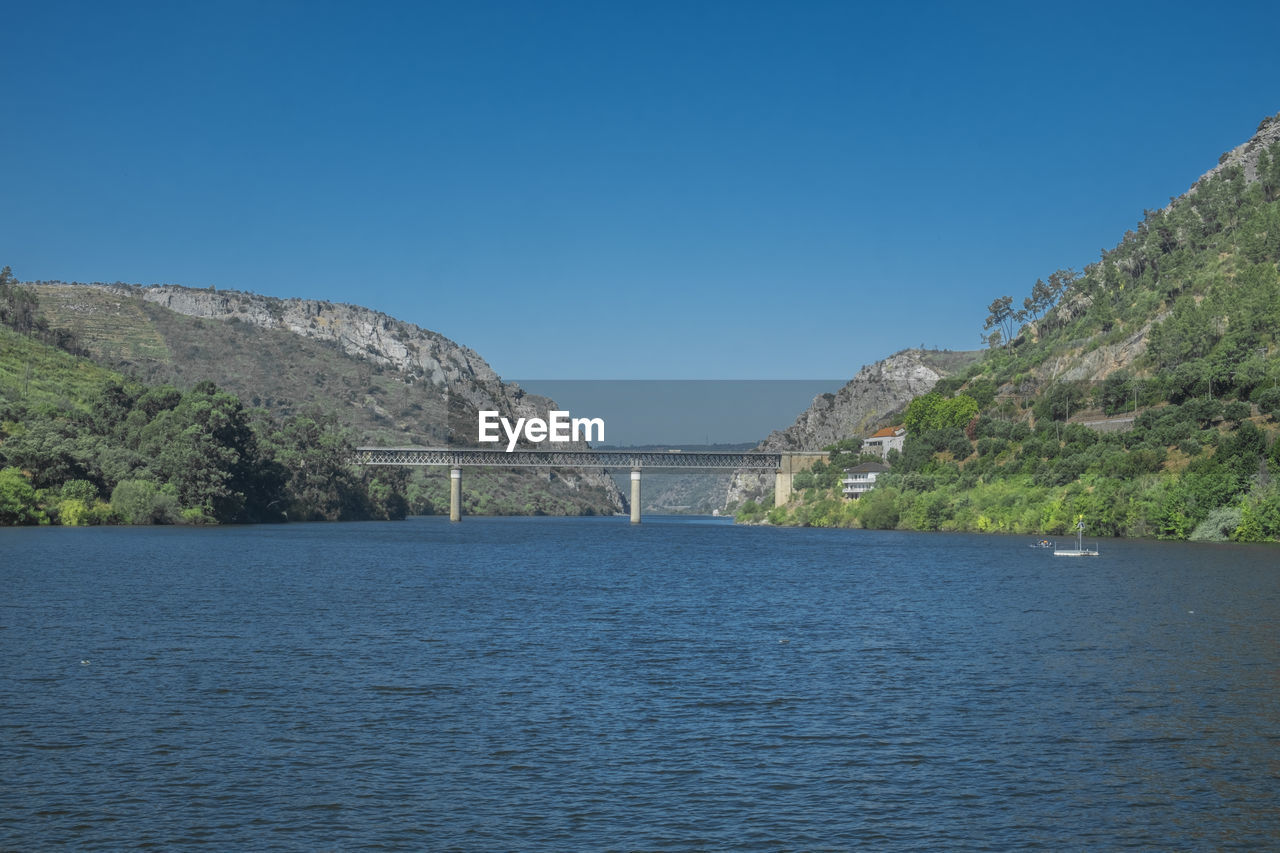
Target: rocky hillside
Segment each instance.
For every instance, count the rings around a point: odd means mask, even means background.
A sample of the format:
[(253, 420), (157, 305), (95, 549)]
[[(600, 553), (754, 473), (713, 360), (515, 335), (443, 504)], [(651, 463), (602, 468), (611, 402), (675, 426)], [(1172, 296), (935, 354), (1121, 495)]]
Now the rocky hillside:
[[(991, 373), (1011, 378), (1020, 371), (1032, 386), (1061, 381), (1100, 381), (1120, 372), (1154, 375), (1153, 367), (1173, 368), (1184, 360), (1148, 352), (1152, 340), (1160, 342), (1162, 330), (1182, 325), (1174, 315), (1180, 299), (1203, 309), (1205, 298), (1217, 290), (1228, 304), (1235, 301), (1230, 291), (1246, 269), (1271, 260), (1279, 243), (1273, 204), (1279, 188), (1280, 115), (1263, 118), (1252, 138), (1220, 156), (1219, 163), (1161, 210), (1146, 211), (1142, 222), (1116, 246), (1072, 279), (1059, 300), (1041, 318), (1025, 323), (1014, 341), (988, 361)], [(1230, 337), (1229, 327), (1243, 325), (1239, 316), (1232, 320), (1230, 314), (1246, 314), (1238, 304), (1236, 311), (1222, 310), (1214, 319), (1220, 337)]]
[[(475, 444), (476, 411), (493, 408), (509, 418), (545, 415), (556, 403), (503, 381), (479, 354), (429, 330), (360, 306), (301, 299), (280, 299), (235, 291), (199, 290), (170, 285), (148, 286), (30, 282), (51, 325), (70, 329), (97, 360), (144, 380), (188, 387), (210, 379), (250, 404), (284, 415), (315, 409), (333, 414), (356, 432), (359, 443), (394, 445)], [(469, 475), (466, 494), (472, 512), (611, 513), (624, 511), (624, 500), (609, 477), (602, 471), (563, 471), (550, 478), (530, 471), (477, 471)], [(444, 485), (433, 482), (430, 494), (442, 499)]]
[(200, 290), (171, 286), (159, 286), (132, 290), (144, 300), (185, 316), (224, 321), (239, 321), (265, 329), (281, 329), (311, 340), (332, 342), (347, 354), (400, 372), (408, 382), (425, 382), (437, 388), (446, 388), (476, 406), (508, 404), (502, 408), (523, 413), (536, 411), (531, 400), (523, 400), (518, 386), (504, 384), (488, 364), (472, 350), (431, 331), (361, 306), (300, 299), (278, 299), (247, 293)]
[[(908, 349), (861, 368), (855, 376), (836, 393), (819, 395), (790, 427), (770, 434), (756, 449), (762, 451), (819, 450), (841, 439), (869, 434), (890, 415), (900, 410), (913, 398), (929, 392), (939, 380), (962, 370), (981, 355), (977, 352), (960, 352)], [(747, 500), (772, 499), (773, 476), (743, 472), (734, 476), (726, 495), (726, 506), (732, 508)]]

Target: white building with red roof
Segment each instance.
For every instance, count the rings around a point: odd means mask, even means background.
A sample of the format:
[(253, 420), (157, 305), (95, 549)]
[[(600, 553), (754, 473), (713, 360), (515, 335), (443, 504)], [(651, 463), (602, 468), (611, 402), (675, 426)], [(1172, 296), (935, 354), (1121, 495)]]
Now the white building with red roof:
[(882, 429), (862, 441), (861, 453), (872, 453), (880, 455), (882, 459), (886, 459), (889, 449), (896, 449), (900, 452), (902, 451), (907, 431), (901, 425)]

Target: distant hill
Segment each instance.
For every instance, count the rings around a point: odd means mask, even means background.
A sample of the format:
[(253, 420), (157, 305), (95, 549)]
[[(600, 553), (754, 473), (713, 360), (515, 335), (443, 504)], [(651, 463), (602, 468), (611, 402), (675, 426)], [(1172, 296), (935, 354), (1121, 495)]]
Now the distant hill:
[[(503, 381), (477, 353), (433, 332), (363, 307), (312, 300), (274, 298), (248, 293), (166, 286), (32, 282), (31, 286), (50, 325), (71, 330), (96, 361), (145, 381), (190, 387), (209, 379), (240, 397), (247, 404), (284, 416), (309, 411), (325, 412), (356, 431), (362, 443), (384, 446), (474, 444), (477, 410), (494, 409), (511, 418), (544, 414), (556, 404)], [(517, 469), (477, 469), (467, 472), (464, 510), (471, 513), (526, 514), (611, 514), (624, 511), (623, 498), (605, 472), (565, 470), (549, 474)], [(447, 504), (447, 481), (438, 473), (420, 477), (416, 510)]]

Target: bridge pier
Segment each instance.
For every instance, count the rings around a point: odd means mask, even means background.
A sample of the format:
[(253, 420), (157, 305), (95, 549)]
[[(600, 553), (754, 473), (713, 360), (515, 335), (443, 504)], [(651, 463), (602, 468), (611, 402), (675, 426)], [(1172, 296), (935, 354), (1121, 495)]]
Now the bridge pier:
[(450, 522), (458, 522), (461, 518), (461, 485), (462, 469), (458, 466), (452, 466), (450, 473)]
[(632, 524), (639, 524), (641, 521), (641, 469), (637, 467), (633, 467), (631, 471), (630, 512), (630, 520)]
[(803, 452), (791, 454), (782, 454), (779, 459), (779, 466), (775, 472), (775, 485), (774, 506), (783, 506), (789, 502), (793, 493), (793, 480), (794, 474), (810, 468), (818, 461), (828, 461), (830, 456), (826, 453)]
[[(781, 466), (775, 473), (775, 483), (774, 506), (782, 506), (789, 502), (792, 491), (792, 476), (788, 465), (788, 470), (784, 470)], [(787, 461), (790, 457), (782, 457)]]

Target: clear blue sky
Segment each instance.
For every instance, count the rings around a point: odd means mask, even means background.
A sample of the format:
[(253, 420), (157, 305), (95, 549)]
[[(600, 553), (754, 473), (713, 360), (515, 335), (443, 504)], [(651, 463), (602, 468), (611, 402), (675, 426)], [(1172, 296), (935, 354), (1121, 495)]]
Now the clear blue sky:
[(504, 376), (575, 378), (782, 378), (841, 376), (907, 345), (976, 348), (989, 301), (1005, 293), (1021, 298), (1040, 275), (1093, 262), (1150, 208), (1164, 205), (1280, 108), (1280, 8), (1273, 3), (962, 3), (746, 2), (68, 3), (8, 3), (0, 18), (0, 259), (21, 279), (172, 283), (360, 303), (435, 330), (477, 350)]

